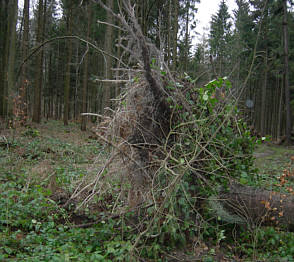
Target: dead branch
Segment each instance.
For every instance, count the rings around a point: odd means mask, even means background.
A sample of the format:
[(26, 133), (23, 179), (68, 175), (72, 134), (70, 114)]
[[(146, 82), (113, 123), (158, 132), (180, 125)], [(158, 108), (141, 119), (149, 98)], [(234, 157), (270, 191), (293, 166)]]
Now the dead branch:
[[(116, 60), (120, 60), (120, 59), (104, 51), (94, 44), (80, 37), (76, 36), (63, 36), (59, 37), (56, 37), (46, 40), (37, 46), (33, 48), (32, 52), (26, 57), (24, 59), (20, 65), (17, 74), (17, 79), (19, 78), (23, 65), (36, 54), (38, 53), (41, 48), (50, 43), (58, 40), (71, 39), (76, 39), (80, 41), (85, 43), (91, 47), (95, 50), (103, 54), (111, 57), (115, 59)], [(121, 61), (122, 64), (127, 68), (129, 67)]]
[(129, 80), (118, 80), (112, 79), (114, 80), (110, 79), (95, 79), (94, 82), (99, 82), (114, 83), (118, 84), (121, 83), (128, 83), (131, 81)]

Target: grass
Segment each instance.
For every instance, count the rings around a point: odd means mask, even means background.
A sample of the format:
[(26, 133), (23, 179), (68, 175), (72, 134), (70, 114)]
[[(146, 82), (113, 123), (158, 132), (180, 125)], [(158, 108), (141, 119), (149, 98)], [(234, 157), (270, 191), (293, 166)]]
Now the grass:
[(278, 171), (287, 167), (288, 167), (289, 163), (291, 163), (291, 158), (294, 154), (294, 147), (292, 146), (287, 147), (283, 146), (266, 143), (259, 145), (255, 153), (256, 158), (256, 162), (255, 163), (258, 168), (264, 172), (271, 172)]
[[(75, 225), (91, 221), (91, 217), (84, 213), (76, 213), (72, 210), (64, 208), (60, 203), (62, 198), (67, 199), (73, 191), (76, 185), (82, 178), (95, 176), (99, 167), (94, 164), (103, 160), (104, 150), (97, 140), (91, 139), (91, 132), (80, 132), (78, 124), (72, 123), (65, 128), (60, 121), (49, 121), (40, 125), (14, 130), (2, 130), (0, 136), (0, 261), (130, 261), (129, 254), (133, 241), (136, 237), (136, 233), (128, 231), (123, 219), (110, 219), (105, 222), (102, 218), (88, 228), (80, 228)], [(253, 258), (259, 261), (294, 261), (294, 237), (293, 233), (271, 228), (257, 228), (251, 231), (245, 228), (238, 229), (238, 238), (230, 239), (232, 230), (228, 226), (214, 229), (217, 233), (208, 231), (203, 234), (203, 240), (208, 242), (200, 251), (204, 253), (202, 261), (215, 261), (220, 252), (224, 252), (223, 261), (254, 261)], [(289, 148), (267, 144), (262, 144), (257, 148), (255, 164), (259, 171), (258, 185), (267, 189), (282, 190), (278, 185), (283, 170), (292, 164), (291, 159), (293, 148)], [(166, 261), (161, 255), (155, 256), (153, 251), (160, 253), (163, 249), (160, 243), (146, 243), (145, 253), (154, 259), (145, 261)], [(102, 210), (97, 208), (96, 212), (101, 217)], [(193, 253), (191, 248), (188, 244), (186, 249)], [(91, 210), (91, 215), (95, 214), (95, 210)], [(217, 240), (212, 239), (216, 234)], [(288, 182), (292, 186), (292, 181)]]
[(256, 161), (255, 159), (255, 164), (259, 171), (258, 174), (258, 186), (263, 187), (268, 190), (280, 191), (284, 191), (285, 186), (294, 187), (294, 179), (289, 179), (284, 187), (279, 186), (280, 182), (280, 178), (283, 174), (285, 170), (293, 170), (294, 164), (294, 160), (290, 158), (294, 156), (294, 147), (289, 145), (289, 147), (265, 143), (258, 146), (255, 153)]

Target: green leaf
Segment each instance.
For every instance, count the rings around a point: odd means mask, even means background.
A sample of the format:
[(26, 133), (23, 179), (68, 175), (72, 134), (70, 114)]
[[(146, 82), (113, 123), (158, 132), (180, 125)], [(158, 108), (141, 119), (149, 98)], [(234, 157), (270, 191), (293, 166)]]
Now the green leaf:
[(240, 184), (245, 185), (249, 182), (248, 181), (246, 178), (242, 177), (240, 179)]

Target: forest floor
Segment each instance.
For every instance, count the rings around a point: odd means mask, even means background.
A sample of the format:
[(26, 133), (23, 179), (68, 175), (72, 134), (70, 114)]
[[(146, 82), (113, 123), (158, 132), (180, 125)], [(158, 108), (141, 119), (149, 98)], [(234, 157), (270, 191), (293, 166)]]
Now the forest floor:
[(294, 166), (294, 146), (289, 146), (277, 145), (270, 143), (265, 142), (257, 147), (254, 154), (255, 158), (255, 165), (258, 170), (258, 177), (259, 175), (258, 183), (259, 187), (263, 187), (268, 190), (277, 189), (277, 185), (279, 185), (280, 178), (286, 170), (293, 170)]
[(294, 153), (294, 147), (293, 145), (289, 146), (277, 145), (270, 143), (266, 142), (258, 146), (255, 151), (254, 155), (256, 159), (255, 163), (258, 168), (263, 171), (269, 171), (273, 172), (277, 168), (279, 169), (277, 171), (288, 166), (291, 161), (291, 157), (293, 157)]
[[(95, 214), (77, 214), (70, 210), (61, 207), (60, 202), (66, 201), (77, 185), (83, 178), (92, 179), (97, 173), (97, 163), (103, 160), (103, 149), (97, 140), (95, 140), (91, 131), (81, 132), (77, 123), (71, 123), (66, 128), (62, 122), (50, 120), (39, 125), (14, 129), (0, 129), (0, 261), (129, 261), (119, 258), (131, 248), (132, 236), (122, 238), (115, 220), (101, 221), (91, 227), (83, 228), (78, 225), (96, 220)], [(155, 261), (294, 261), (294, 233), (272, 228), (257, 228), (254, 237), (245, 230), (239, 234), (240, 240), (229, 241), (229, 237), (221, 236), (222, 246), (210, 245), (208, 240), (207, 244), (200, 244), (197, 248), (187, 247), (190, 255), (181, 252), (171, 253), (165, 259), (151, 260)], [(255, 153), (256, 158), (255, 165), (259, 169), (258, 186), (270, 190), (279, 190), (279, 178), (285, 169), (293, 168), (294, 147), (286, 147), (265, 143), (258, 146)]]

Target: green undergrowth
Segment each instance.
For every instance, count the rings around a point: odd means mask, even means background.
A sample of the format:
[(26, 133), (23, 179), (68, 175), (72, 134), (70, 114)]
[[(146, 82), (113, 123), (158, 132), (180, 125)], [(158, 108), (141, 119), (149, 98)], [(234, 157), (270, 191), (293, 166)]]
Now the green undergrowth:
[[(171, 103), (172, 108), (179, 119), (171, 133), (177, 135), (177, 139), (169, 153), (171, 157), (170, 166), (166, 173), (172, 173), (172, 179), (183, 170), (184, 174), (170, 197), (170, 201), (167, 205), (166, 212), (171, 217), (163, 223), (169, 243), (181, 243), (185, 247), (196, 237), (196, 243), (207, 243), (207, 251), (202, 253), (202, 261), (216, 261), (222, 252), (224, 261), (294, 261), (294, 252), (293, 245), (294, 233), (281, 228), (265, 227), (248, 223), (241, 225), (229, 224), (220, 217), (215, 216), (216, 210), (206, 206), (201, 212), (201, 197), (206, 198), (211, 195), (216, 197), (219, 189), (225, 190), (231, 180), (243, 185), (286, 193), (287, 186), (294, 189), (292, 180), (288, 178), (285, 184), (281, 184), (281, 178), (285, 168), (289, 170), (293, 169), (293, 163), (290, 159), (293, 153), (292, 148), (279, 147), (273, 148), (274, 154), (258, 154), (263, 151), (267, 142), (252, 136), (233, 101), (226, 100), (226, 95), (230, 93), (231, 83), (225, 79), (218, 79), (212, 81), (202, 88), (196, 88), (184, 93), (186, 98), (192, 109), (190, 114), (183, 110), (180, 105)], [(195, 91), (199, 93), (197, 102), (191, 99)], [(221, 91), (220, 99), (216, 98), (216, 91)], [(267, 156), (260, 163), (258, 156)], [(183, 89), (188, 90), (187, 86), (182, 86)], [(188, 82), (192, 81), (187, 77)], [(200, 211), (201, 215), (196, 211)]]
[(294, 167), (294, 159), (290, 158), (294, 156), (294, 146), (289, 146), (277, 145), (269, 143), (265, 143), (258, 146), (255, 151), (255, 166), (259, 169), (258, 178), (257, 176), (259, 186), (263, 187), (269, 190), (279, 191), (284, 192), (285, 187), (294, 187), (294, 178), (292, 177), (286, 181), (286, 184), (282, 187), (279, 185), (280, 181), (279, 179), (286, 170), (293, 171)]
[(58, 194), (69, 195), (73, 190), (72, 185), (86, 175), (95, 175), (95, 168), (91, 166), (95, 159), (101, 152), (101, 146), (97, 141), (89, 138), (90, 133), (81, 133), (77, 125), (71, 123), (69, 127), (64, 127), (60, 121), (50, 121), (35, 127), (21, 128), (14, 130), (6, 130), (1, 134), (0, 149), (0, 261), (111, 261), (115, 260), (119, 261), (122, 253), (126, 254), (130, 246), (129, 239), (121, 237), (120, 222), (109, 220), (95, 223), (91, 228), (82, 228), (74, 227), (73, 214), (65, 209), (54, 200)]
[[(98, 209), (96, 217), (78, 214), (63, 207), (56, 199), (63, 197), (68, 198), (73, 191), (77, 181), (87, 176), (95, 176), (97, 171), (93, 163), (107, 154), (97, 140), (90, 138), (91, 132), (80, 132), (78, 124), (72, 123), (67, 127), (57, 121), (49, 121), (38, 126), (3, 131), (0, 136), (0, 261), (137, 261), (136, 256), (145, 257), (147, 261), (167, 261), (167, 255), (179, 249), (192, 256), (189, 261), (201, 254), (199, 261), (215, 261), (223, 253), (223, 261), (294, 261), (294, 233), (270, 227), (252, 227), (229, 225), (218, 219), (209, 217), (199, 204), (199, 200), (192, 197), (198, 185), (193, 184), (194, 178), (187, 172), (164, 206), (164, 217), (160, 216), (154, 218), (153, 225), (134, 251), (132, 247), (138, 236), (138, 232), (133, 225), (141, 224), (143, 228), (148, 228), (150, 215), (156, 212), (155, 206), (150, 206), (141, 215), (139, 223), (130, 213), (112, 219), (106, 216), (106, 211), (112, 207), (112, 200), (102, 199), (110, 206), (105, 206), (105, 210)], [(273, 155), (260, 155), (255, 160), (256, 166), (248, 167), (253, 159), (247, 158), (248, 164), (241, 161), (241, 154), (235, 161), (229, 162), (229, 167), (243, 175), (233, 174), (245, 184), (270, 188), (268, 176), (274, 185), (278, 180), (275, 175), (289, 165), (291, 151), (286, 148), (270, 148), (271, 152), (277, 150)], [(224, 156), (233, 150), (242, 148), (244, 141), (249, 141), (249, 133), (245, 137), (231, 141), (223, 152)], [(233, 134), (231, 127), (224, 127), (218, 138), (218, 142)], [(223, 181), (218, 172), (211, 173), (216, 184)], [(257, 153), (269, 150), (264, 143), (257, 147)], [(86, 228), (78, 226), (88, 222), (94, 217), (95, 223)], [(259, 168), (259, 179), (252, 178), (255, 167)], [(217, 153), (214, 149), (223, 146), (223, 144), (212, 144), (210, 150)], [(206, 172), (213, 169), (217, 163), (212, 161)], [(159, 182), (164, 184), (166, 178), (163, 173)], [(191, 146), (186, 139), (186, 148)], [(179, 165), (187, 159), (179, 160)], [(258, 162), (261, 157), (264, 157), (262, 161)], [(254, 148), (251, 144), (250, 151)], [(179, 259), (184, 259), (182, 254)], [(203, 210), (201, 214), (196, 212)]]

